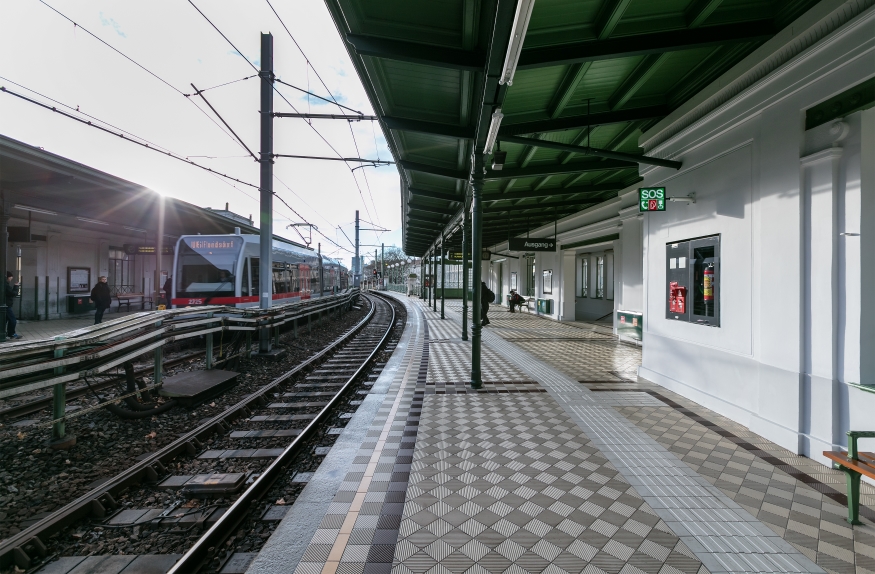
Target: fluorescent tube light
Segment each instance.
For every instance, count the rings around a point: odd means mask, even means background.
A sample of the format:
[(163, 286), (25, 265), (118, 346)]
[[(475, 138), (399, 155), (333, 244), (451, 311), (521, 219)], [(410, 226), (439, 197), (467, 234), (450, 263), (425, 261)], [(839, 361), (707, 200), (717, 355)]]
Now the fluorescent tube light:
[(492, 117), (485, 145), (484, 154), (491, 154), (496, 141), (501, 122), (504, 116), (500, 108), (496, 108), (492, 116)]
[(17, 209), (50, 215), (58, 215), (58, 213), (56, 212), (44, 209), (22, 205), (16, 204), (13, 207)]
[(533, 8), (534, 0), (518, 0), (511, 36), (499, 84), (503, 84), (512, 85), (513, 78), (515, 73)]
[(145, 233), (148, 231), (147, 230), (139, 228), (128, 226), (123, 226), (125, 229), (137, 232), (141, 232)]
[(109, 223), (97, 220), (81, 217), (77, 217), (78, 220), (85, 222), (97, 224), (102, 225), (109, 225)]

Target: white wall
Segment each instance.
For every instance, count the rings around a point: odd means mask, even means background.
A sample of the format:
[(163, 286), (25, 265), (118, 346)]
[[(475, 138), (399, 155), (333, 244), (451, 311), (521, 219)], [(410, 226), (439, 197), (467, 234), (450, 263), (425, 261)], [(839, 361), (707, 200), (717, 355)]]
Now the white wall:
[[(831, 124), (804, 131), (805, 110), (847, 89), (875, 73), (875, 42), (871, 33), (875, 18), (871, 9), (681, 131), (668, 123), (654, 129), (676, 133), (664, 140), (653, 132), (641, 137), (648, 153), (683, 160), (681, 172), (660, 168), (643, 169), (644, 185), (666, 185), (669, 197), (696, 193), (695, 205), (670, 203), (666, 212), (647, 214), (643, 223), (645, 306), (643, 363), (640, 374), (749, 426), (752, 430), (793, 451), (826, 462), (821, 452), (845, 444), (845, 431), (872, 429), (875, 395), (848, 385), (861, 378), (861, 241), (840, 233), (861, 231), (861, 157), (875, 158), (875, 150), (862, 150), (863, 113), (846, 117), (847, 127), (830, 134)], [(712, 234), (721, 234), (721, 327), (714, 328), (665, 319), (665, 243)]]

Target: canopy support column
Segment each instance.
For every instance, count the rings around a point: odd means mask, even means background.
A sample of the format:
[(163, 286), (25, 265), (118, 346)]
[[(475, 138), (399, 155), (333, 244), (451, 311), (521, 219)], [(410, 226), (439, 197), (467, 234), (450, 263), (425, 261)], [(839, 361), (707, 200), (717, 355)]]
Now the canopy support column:
[(470, 224), (467, 198), (463, 203), (463, 221), (462, 232), (463, 234), (462, 247), (462, 340), (468, 341), (468, 290), (469, 286), (468, 273), (468, 266), (469, 250), (468, 243), (470, 236)]
[(473, 275), (472, 352), (471, 385), (475, 390), (482, 387), (481, 363), (481, 336), (482, 326), (481, 322), (482, 272), (481, 258), (482, 246), (482, 194), (484, 179), (483, 159), (485, 155), (476, 152), (473, 157), (472, 190), (472, 255)]

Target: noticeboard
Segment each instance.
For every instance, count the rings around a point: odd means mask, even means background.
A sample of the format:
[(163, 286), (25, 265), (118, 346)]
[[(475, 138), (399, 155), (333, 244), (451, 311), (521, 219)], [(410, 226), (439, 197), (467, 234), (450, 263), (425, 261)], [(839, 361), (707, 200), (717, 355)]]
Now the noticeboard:
[(67, 285), (69, 293), (90, 293), (91, 289), (90, 268), (78, 267), (67, 267)]
[(648, 187), (646, 188), (639, 188), (639, 212), (661, 211), (665, 211), (666, 201), (666, 187)]

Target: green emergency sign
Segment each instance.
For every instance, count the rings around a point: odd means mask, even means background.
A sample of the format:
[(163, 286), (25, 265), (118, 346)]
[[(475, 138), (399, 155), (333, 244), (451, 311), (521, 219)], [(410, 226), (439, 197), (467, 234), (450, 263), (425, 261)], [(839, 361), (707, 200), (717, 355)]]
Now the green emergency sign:
[(665, 187), (652, 187), (648, 188), (639, 188), (639, 212), (660, 211), (665, 211), (666, 197), (666, 192)]

